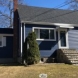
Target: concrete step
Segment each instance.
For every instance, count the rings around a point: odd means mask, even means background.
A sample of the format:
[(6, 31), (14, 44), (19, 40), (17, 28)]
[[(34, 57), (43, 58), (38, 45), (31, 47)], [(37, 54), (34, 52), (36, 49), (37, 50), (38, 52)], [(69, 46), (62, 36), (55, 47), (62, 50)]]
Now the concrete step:
[(78, 61), (69, 61), (73, 64), (78, 64)]
[(76, 49), (61, 49), (64, 51), (76, 51)]
[(67, 60), (74, 61), (78, 61), (78, 59), (71, 58), (73, 59), (69, 59)]
[(78, 67), (78, 64), (71, 64), (73, 65), (77, 65)]
[(64, 55), (71, 56), (78, 56), (78, 54), (66, 54)]
[(75, 58), (73, 59), (78, 59), (78, 56), (77, 58), (75, 57), (72, 58), (72, 57), (71, 57), (67, 59), (72, 59)]
[[(78, 51), (74, 49), (71, 49), (69, 50), (69, 49), (62, 49), (58, 51), (59, 53), (58, 55), (60, 59), (62, 62), (67, 62), (67, 63), (75, 65), (76, 64), (77, 65), (78, 64)], [(66, 58), (67, 57), (67, 58)], [(63, 58), (63, 59), (62, 58)], [(62, 60), (61, 59), (62, 59)]]
[(78, 52), (62, 52), (66, 54), (66, 53), (71, 54), (78, 54)]
[(76, 56), (71, 56), (69, 55), (66, 57), (71, 58), (78, 58), (77, 54)]

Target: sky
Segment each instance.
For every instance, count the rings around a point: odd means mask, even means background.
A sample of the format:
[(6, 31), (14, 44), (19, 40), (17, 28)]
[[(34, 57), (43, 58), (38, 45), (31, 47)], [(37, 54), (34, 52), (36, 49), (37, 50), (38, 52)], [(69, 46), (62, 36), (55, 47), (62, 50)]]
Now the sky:
[[(60, 6), (62, 4), (63, 6), (63, 3), (67, 0), (24, 0), (24, 3), (29, 6), (44, 7), (49, 8), (59, 8), (56, 6)], [(0, 5), (0, 11), (2, 11), (4, 13), (9, 15), (8, 7), (7, 9), (5, 6), (5, 9), (2, 5), (2, 8)], [(58, 9), (67, 9), (69, 7), (67, 6), (63, 7)], [(2, 24), (6, 25), (5, 24), (5, 23), (2, 22)], [(7, 26), (8, 24), (9, 23), (6, 24)], [(1, 17), (0, 19), (2, 19)], [(5, 20), (5, 19), (4, 18), (4, 20)], [(1, 21), (0, 20), (0, 22), (1, 22)]]
[[(45, 7), (50, 8), (54, 8), (59, 5), (65, 2), (67, 0), (24, 0), (25, 4), (29, 5), (30, 6)], [(67, 9), (69, 7), (67, 6), (63, 7), (60, 9)]]

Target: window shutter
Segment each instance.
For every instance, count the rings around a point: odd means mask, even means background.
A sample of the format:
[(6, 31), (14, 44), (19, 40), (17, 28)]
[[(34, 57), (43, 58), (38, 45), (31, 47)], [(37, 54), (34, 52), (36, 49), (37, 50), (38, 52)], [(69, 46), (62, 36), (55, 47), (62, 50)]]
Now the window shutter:
[(3, 37), (3, 47), (6, 46), (6, 37)]

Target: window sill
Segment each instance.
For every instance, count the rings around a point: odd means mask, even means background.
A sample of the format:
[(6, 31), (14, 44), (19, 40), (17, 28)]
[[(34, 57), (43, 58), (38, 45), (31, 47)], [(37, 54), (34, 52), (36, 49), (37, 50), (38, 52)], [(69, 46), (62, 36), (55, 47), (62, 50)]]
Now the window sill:
[(56, 39), (37, 39), (35, 40), (42, 41), (56, 41)]

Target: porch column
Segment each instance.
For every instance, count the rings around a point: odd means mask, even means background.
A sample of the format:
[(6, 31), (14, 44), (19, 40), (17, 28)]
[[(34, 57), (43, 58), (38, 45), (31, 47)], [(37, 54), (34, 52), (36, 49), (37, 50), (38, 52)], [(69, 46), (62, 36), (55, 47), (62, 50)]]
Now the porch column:
[(22, 22), (21, 24), (21, 58), (22, 56)]
[(24, 43), (25, 41), (25, 22), (24, 24)]

